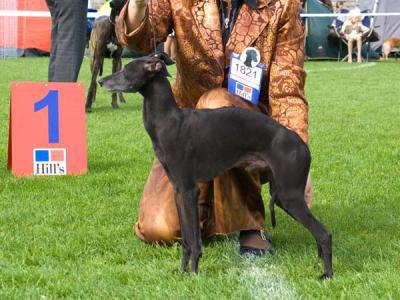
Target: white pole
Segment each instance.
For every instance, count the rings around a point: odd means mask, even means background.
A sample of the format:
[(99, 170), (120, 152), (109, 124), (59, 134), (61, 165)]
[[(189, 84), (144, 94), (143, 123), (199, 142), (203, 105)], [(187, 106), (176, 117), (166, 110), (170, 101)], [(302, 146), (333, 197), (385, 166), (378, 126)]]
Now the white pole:
[[(314, 17), (318, 18), (327, 17), (331, 17), (346, 16), (349, 14), (331, 13), (306, 13), (299, 16), (304, 17)], [(400, 12), (382, 13), (384, 12), (380, 13), (363, 13), (359, 15), (361, 16), (400, 16)]]
[[(378, 8), (379, 2), (379, 0), (375, 0), (375, 2), (373, 8), (373, 13), (376, 13)], [(371, 28), (374, 28), (375, 22), (375, 17), (374, 15), (371, 19)]]

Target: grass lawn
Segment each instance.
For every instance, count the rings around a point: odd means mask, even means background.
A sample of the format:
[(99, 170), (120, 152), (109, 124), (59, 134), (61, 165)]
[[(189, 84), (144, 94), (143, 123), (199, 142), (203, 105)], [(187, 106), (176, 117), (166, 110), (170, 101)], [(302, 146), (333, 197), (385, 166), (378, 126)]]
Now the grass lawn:
[[(399, 299), (400, 295), (400, 97), (400, 60), (359, 65), (333, 62), (309, 62), (305, 65), (308, 72), (306, 91), (310, 109), (310, 145), (313, 157), (312, 170), (314, 189), (314, 204), (312, 211), (333, 233), (334, 279), (321, 282), (316, 279), (322, 272), (322, 263), (318, 260), (315, 242), (309, 233), (277, 208), (277, 228), (272, 232), (269, 219), (267, 229), (272, 236), (276, 250), (275, 255), (259, 259), (243, 259), (238, 254), (237, 236), (221, 237), (206, 243), (198, 276), (172, 273), (180, 264), (181, 253), (180, 246), (166, 247), (145, 245), (133, 236), (132, 227), (137, 218), (139, 201), (154, 155), (142, 123), (142, 103), (140, 94), (130, 94), (126, 96), (128, 103), (117, 110), (111, 109), (111, 96), (99, 89), (93, 112), (87, 115), (89, 173), (80, 177), (34, 178), (15, 179), (6, 168), (9, 106), (9, 85), (11, 81), (46, 81), (48, 58), (26, 58), (0, 62), (0, 299), (45, 298), (101, 298), (162, 299), (166, 298), (225, 299), (313, 299), (328, 298), (355, 299), (376, 298)], [(79, 81), (89, 82), (88, 59), (85, 59)], [(108, 60), (105, 75), (109, 72), (111, 64)]]

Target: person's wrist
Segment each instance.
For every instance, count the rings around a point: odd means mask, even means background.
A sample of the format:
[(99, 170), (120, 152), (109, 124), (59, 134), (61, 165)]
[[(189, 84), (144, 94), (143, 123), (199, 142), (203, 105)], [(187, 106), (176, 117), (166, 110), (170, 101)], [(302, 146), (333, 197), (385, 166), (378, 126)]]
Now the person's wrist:
[(131, 0), (129, 3), (129, 7), (128, 9), (136, 10), (137, 13), (142, 12), (144, 12), (147, 6), (148, 2), (148, 0)]
[(128, 3), (127, 18), (125, 18), (126, 24), (128, 31), (132, 31), (136, 29), (140, 24), (143, 20), (145, 16), (147, 4), (147, 0), (132, 0)]

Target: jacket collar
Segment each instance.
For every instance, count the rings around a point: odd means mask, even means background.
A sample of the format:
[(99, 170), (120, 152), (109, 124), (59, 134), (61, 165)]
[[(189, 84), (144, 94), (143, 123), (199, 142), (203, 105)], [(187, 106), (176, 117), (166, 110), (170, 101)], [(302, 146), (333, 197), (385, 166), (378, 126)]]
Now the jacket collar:
[(247, 5), (243, 5), (240, 10), (239, 15), (232, 30), (231, 34), (228, 40), (226, 47), (226, 57), (230, 58), (229, 57), (230, 52), (240, 53), (247, 47), (251, 46), (265, 28), (269, 21), (268, 9), (252, 9)]
[[(250, 46), (257, 38), (267, 25), (269, 20), (268, 13), (268, 9), (263, 9), (273, 0), (244, 0), (244, 4), (240, 9), (239, 15), (233, 28), (229, 39), (226, 46), (226, 53), (234, 52), (241, 53), (245, 48)], [(225, 54), (223, 53), (221, 29), (218, 7), (216, 0), (193, 0), (193, 5), (191, 10), (193, 18), (203, 41), (207, 44), (210, 51), (220, 66), (223, 71), (225, 64)], [(255, 3), (257, 3), (257, 7), (253, 8)]]
[(247, 4), (250, 8), (254, 10), (262, 8), (268, 5), (272, 0), (243, 0), (243, 3)]

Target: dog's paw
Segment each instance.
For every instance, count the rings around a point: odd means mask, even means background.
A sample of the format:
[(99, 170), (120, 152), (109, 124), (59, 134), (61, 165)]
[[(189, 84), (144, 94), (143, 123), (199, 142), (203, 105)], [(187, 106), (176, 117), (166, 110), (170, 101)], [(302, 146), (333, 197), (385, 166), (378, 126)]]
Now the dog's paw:
[(333, 272), (329, 271), (331, 272), (326, 272), (319, 277), (320, 280), (324, 280), (332, 278), (333, 274)]
[(172, 270), (171, 269), (171, 273), (175, 275), (191, 275), (192, 273), (191, 271), (179, 269), (177, 268)]

